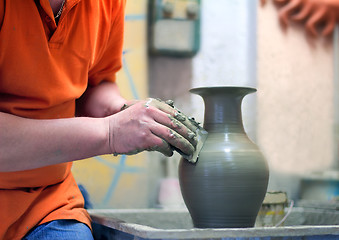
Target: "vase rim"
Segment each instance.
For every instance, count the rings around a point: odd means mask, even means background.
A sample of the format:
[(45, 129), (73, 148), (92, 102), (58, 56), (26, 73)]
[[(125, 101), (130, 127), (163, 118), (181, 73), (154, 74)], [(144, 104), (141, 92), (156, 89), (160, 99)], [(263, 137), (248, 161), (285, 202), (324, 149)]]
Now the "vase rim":
[(196, 94), (199, 94), (209, 92), (215, 93), (216, 92), (226, 92), (224, 93), (231, 92), (238, 92), (238, 91), (242, 92), (246, 92), (246, 94), (252, 93), (257, 91), (257, 89), (252, 87), (236, 86), (217, 86), (213, 87), (199, 87), (190, 89), (189, 92)]

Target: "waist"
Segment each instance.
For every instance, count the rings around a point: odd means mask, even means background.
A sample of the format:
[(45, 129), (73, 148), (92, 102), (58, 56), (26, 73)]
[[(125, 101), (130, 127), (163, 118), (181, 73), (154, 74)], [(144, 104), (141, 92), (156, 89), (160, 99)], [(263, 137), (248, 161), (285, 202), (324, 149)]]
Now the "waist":
[(72, 163), (62, 163), (41, 168), (23, 171), (13, 172), (0, 172), (0, 189), (11, 189), (30, 188), (43, 187), (56, 184), (62, 182), (69, 174), (71, 170)]

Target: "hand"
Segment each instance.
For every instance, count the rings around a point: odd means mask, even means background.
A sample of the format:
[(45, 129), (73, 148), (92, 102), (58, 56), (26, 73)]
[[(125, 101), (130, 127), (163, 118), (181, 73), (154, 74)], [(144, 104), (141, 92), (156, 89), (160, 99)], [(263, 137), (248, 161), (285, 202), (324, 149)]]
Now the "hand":
[(110, 147), (113, 154), (135, 154), (144, 150), (153, 151), (158, 151), (167, 156), (172, 156), (173, 152), (171, 145), (179, 149), (185, 154), (191, 155), (195, 149), (197, 141), (195, 131), (198, 128), (188, 118), (175, 108), (164, 102), (152, 98), (145, 101), (132, 101), (123, 106), (122, 111), (107, 118), (109, 121), (109, 125)]
[(288, 23), (288, 17), (295, 21), (301, 21), (306, 22), (305, 26), (308, 33), (314, 36), (318, 35), (317, 27), (322, 29), (321, 34), (326, 37), (332, 33), (336, 23), (339, 19), (339, 0), (274, 0), (275, 2), (280, 3), (287, 4), (279, 11), (279, 18), (283, 26), (287, 27)]

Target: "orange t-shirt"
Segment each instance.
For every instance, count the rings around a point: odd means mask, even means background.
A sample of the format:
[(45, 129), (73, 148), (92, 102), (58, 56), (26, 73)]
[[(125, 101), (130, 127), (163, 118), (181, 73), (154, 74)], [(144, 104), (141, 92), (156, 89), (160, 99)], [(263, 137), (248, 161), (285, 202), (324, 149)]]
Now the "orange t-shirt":
[[(103, 80), (115, 82), (115, 74), (121, 67), (125, 0), (66, 0), (62, 14), (56, 27), (49, 0), (0, 0), (0, 111), (27, 118), (40, 119), (74, 118), (75, 110), (75, 100), (81, 96), (89, 85), (97, 85)], [(20, 239), (32, 228), (36, 225), (57, 219), (76, 219), (90, 226), (90, 217), (83, 207), (84, 201), (71, 172), (72, 163), (64, 163), (32, 170), (6, 173), (0, 171), (0, 239)]]

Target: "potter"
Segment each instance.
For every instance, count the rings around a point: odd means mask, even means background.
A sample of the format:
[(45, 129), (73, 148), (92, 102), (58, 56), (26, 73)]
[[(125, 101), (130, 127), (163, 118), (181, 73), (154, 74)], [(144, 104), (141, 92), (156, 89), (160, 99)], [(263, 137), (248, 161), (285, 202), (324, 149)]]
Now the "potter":
[(259, 210), (265, 195), (267, 189), (268, 179), (268, 166), (263, 156), (257, 146), (249, 139), (244, 130), (241, 112), (241, 105), (243, 97), (248, 94), (256, 91), (256, 89), (243, 87), (212, 87), (208, 88), (201, 88), (191, 89), (191, 93), (199, 94), (204, 100), (205, 106), (204, 127), (208, 132), (208, 137), (202, 148), (197, 162), (193, 164), (182, 158), (179, 165), (179, 175), (180, 185), (183, 197), (192, 218), (194, 226), (200, 228), (219, 228), (242, 227), (253, 227)]

